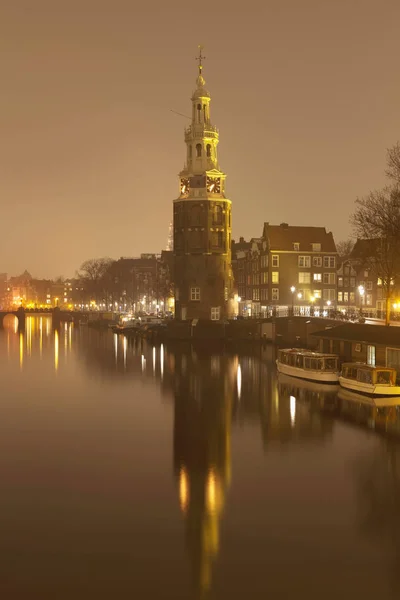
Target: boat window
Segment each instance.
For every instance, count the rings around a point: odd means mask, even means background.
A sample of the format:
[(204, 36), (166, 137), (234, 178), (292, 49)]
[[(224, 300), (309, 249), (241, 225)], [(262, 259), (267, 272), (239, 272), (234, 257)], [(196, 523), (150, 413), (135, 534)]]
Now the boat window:
[(311, 367), (313, 370), (317, 370), (318, 368), (318, 360), (314, 358), (312, 359), (311, 360)]
[(317, 369), (319, 370), (323, 370), (324, 366), (324, 360), (322, 359), (317, 359)]
[(303, 364), (303, 357), (301, 355), (297, 355), (296, 358), (296, 367), (302, 368)]
[(389, 384), (391, 383), (390, 378), (390, 372), (388, 371), (378, 371), (377, 374), (377, 383), (380, 384)]
[(351, 379), (357, 379), (357, 369), (353, 367), (353, 368), (350, 366), (348, 366), (344, 368), (344, 377)]
[(325, 361), (325, 369), (328, 370), (333, 370), (333, 371), (337, 369), (337, 363), (336, 358), (326, 358)]
[(311, 359), (309, 357), (305, 357), (304, 360), (304, 368), (309, 369), (311, 368)]
[(359, 369), (358, 372), (357, 376), (357, 380), (363, 383), (372, 383), (372, 373), (370, 372), (372, 371)]

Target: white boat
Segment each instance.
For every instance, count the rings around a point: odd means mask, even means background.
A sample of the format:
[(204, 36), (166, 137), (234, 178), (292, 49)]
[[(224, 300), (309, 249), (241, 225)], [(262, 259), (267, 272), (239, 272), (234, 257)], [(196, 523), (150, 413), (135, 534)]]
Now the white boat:
[(339, 381), (326, 383), (321, 387), (320, 382), (312, 380), (306, 380), (302, 378), (285, 375), (284, 373), (280, 372), (278, 375), (278, 383), (289, 387), (296, 388), (297, 391), (301, 390), (305, 392), (320, 393), (336, 393), (340, 390)]
[(283, 349), (278, 351), (278, 358), (276, 362), (277, 366), (278, 372), (295, 377), (311, 381), (315, 381), (321, 383), (338, 383), (339, 377), (338, 356), (334, 354), (328, 354), (313, 352), (308, 350), (295, 348), (291, 349)]
[(343, 363), (342, 370), (339, 380), (341, 386), (347, 389), (360, 394), (364, 394), (375, 397), (387, 397), (400, 396), (400, 386), (396, 384), (396, 378), (397, 374), (395, 369), (387, 367), (373, 366), (362, 363)]

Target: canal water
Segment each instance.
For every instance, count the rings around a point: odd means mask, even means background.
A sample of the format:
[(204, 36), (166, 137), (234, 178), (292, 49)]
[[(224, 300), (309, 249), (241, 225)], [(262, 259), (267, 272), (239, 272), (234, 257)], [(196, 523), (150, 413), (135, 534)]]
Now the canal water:
[(76, 600), (126, 598), (155, 599), (251, 599), (400, 598), (400, 475), (399, 414), (396, 408), (376, 412), (362, 404), (341, 399), (335, 390), (308, 386), (292, 380), (277, 381), (273, 347), (220, 350), (144, 346), (113, 334), (67, 324), (55, 332), (48, 317), (28, 317), (25, 330), (20, 332), (12, 320), (0, 332), (0, 591), (2, 599)]

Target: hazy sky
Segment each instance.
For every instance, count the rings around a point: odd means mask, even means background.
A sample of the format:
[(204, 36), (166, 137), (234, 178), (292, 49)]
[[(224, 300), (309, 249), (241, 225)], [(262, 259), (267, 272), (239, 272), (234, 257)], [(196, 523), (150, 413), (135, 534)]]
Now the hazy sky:
[(197, 43), (205, 45), (204, 75), (212, 97), (211, 119), (220, 130), (219, 160), (228, 176), (227, 189), (233, 204), (233, 236), (260, 236), (263, 222), (326, 226), (339, 241), (350, 234), (348, 219), (356, 197), (384, 184), (385, 150), (400, 138), (399, 0), (288, 0), (191, 2), (136, 2), (132, 0), (0, 0), (0, 201), (1, 205), (0, 270), (14, 275), (26, 268), (35, 276), (72, 275), (85, 258), (135, 256), (143, 252), (158, 252), (165, 247), (172, 213), (172, 200), (178, 195), (178, 176), (186, 155), (182, 132), (187, 121), (170, 110), (190, 114), (190, 97), (195, 85)]

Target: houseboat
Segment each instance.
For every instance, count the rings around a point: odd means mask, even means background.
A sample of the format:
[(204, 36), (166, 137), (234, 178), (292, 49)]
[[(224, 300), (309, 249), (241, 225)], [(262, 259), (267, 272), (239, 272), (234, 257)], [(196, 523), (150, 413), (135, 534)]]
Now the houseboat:
[(313, 352), (306, 349), (283, 349), (278, 351), (277, 368), (278, 372), (295, 377), (311, 381), (334, 384), (339, 382), (339, 377), (338, 356), (334, 354), (328, 354)]
[(396, 378), (397, 374), (394, 368), (374, 366), (356, 362), (354, 363), (343, 363), (342, 370), (339, 380), (340, 385), (344, 388), (360, 394), (376, 397), (389, 397), (400, 396), (400, 386), (396, 384)]

